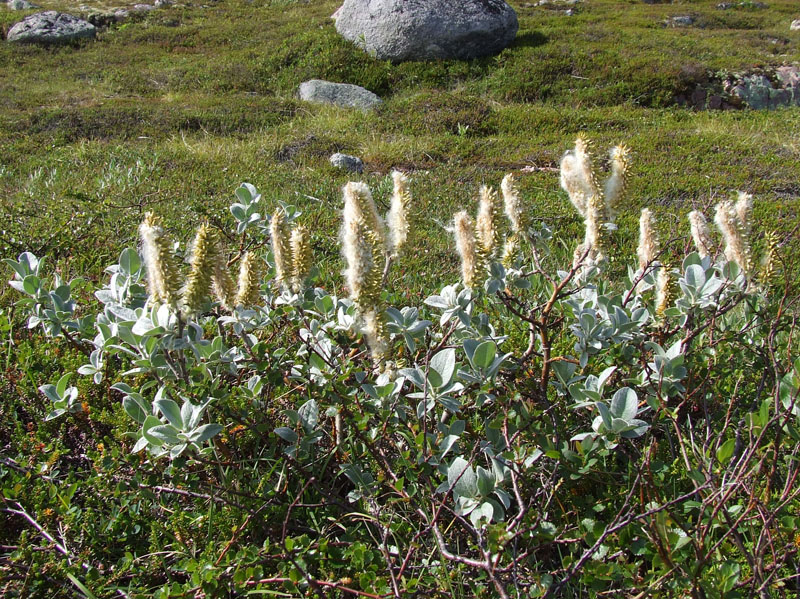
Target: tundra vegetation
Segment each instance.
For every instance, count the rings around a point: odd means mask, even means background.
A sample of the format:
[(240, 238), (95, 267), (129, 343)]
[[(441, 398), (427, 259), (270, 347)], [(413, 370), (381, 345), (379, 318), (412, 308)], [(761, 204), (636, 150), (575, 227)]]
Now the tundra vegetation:
[[(97, 41), (56, 48), (0, 45), (0, 245), (7, 284), (0, 293), (0, 327), (4, 374), (0, 382), (0, 590), (8, 597), (606, 597), (784, 597), (799, 590), (798, 478), (800, 363), (796, 349), (798, 157), (797, 110), (696, 112), (674, 106), (675, 97), (718, 76), (798, 60), (800, 32), (789, 32), (794, 3), (740, 4), (724, 11), (711, 2), (687, 3), (693, 27), (664, 27), (676, 5), (586, 1), (567, 17), (562, 7), (513, 4), (521, 18), (518, 41), (496, 57), (466, 62), (383, 64), (338, 38), (328, 20), (336, 2), (226, 1), (211, 6), (175, 5), (100, 31)], [(372, 113), (306, 105), (292, 97), (299, 83), (314, 77), (364, 85), (385, 99)], [(359, 153), (369, 173), (356, 182), (327, 165), (330, 152)], [(4, 28), (19, 15), (1, 12)]]

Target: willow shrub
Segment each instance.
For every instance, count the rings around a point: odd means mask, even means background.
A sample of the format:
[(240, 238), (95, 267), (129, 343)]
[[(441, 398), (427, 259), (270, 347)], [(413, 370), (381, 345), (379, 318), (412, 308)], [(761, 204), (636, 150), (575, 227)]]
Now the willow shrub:
[[(115, 438), (122, 449), (139, 456), (133, 469), (119, 452), (94, 464), (113, 493), (72, 528), (24, 508), (36, 485), (50, 485), (61, 499), (67, 475), (40, 477), (17, 460), (0, 472), (5, 484), (26, 471), (30, 485), (4, 486), (4, 512), (46, 552), (5, 549), (9, 571), (49, 563), (28, 577), (101, 596), (237, 596), (243, 593), (376, 597), (437, 596), (492, 597), (663, 596), (722, 597), (787, 596), (798, 589), (798, 468), (800, 360), (793, 363), (794, 298), (774, 281), (790, 279), (773, 241), (760, 264), (753, 256), (748, 196), (717, 207), (723, 247), (716, 250), (704, 216), (693, 212), (690, 229), (699, 249), (672, 266), (655, 236), (649, 210), (642, 214), (640, 249), (616, 247), (611, 199), (624, 192), (628, 150), (614, 149), (611, 176), (602, 189), (590, 144), (581, 139), (562, 164), (562, 183), (588, 226), (570, 265), (553, 246), (551, 229), (525, 211), (511, 177), (503, 181), (502, 195), (483, 189), (477, 218), (459, 212), (454, 226), (465, 279), (445, 286), (418, 306), (391, 306), (391, 261), (402, 260), (391, 221), (409, 227), (401, 212), (412, 200), (406, 178), (397, 176), (389, 230), (365, 185), (350, 184), (345, 229), (349, 299), (312, 286), (314, 271), (296, 207), (267, 205), (252, 185), (242, 185), (232, 208), (233, 232), (224, 237), (204, 224), (183, 265), (168, 234), (151, 215), (142, 226), (143, 247), (124, 249), (92, 306), (77, 306), (73, 284), (45, 274), (41, 260), (29, 253), (9, 261), (28, 327), (64, 342), (87, 357), (77, 372), (111, 388), (130, 425)], [(104, 522), (121, 511), (120, 488), (136, 495), (140, 512), (164, 520), (163, 527), (140, 532), (119, 518), (126, 542), (116, 549), (87, 533), (89, 517)], [(69, 428), (92, 432), (91, 420), (79, 417), (86, 407), (67, 373), (39, 389), (52, 404), (45, 417), (67, 419)], [(626, 277), (611, 277), (607, 257), (632, 258), (639, 256)], [(31, 580), (11, 577), (5, 591), (24, 594)], [(238, 238), (236, 252), (222, 248), (225, 238)], [(270, 230), (275, 251), (262, 260)], [(72, 487), (67, 501), (89, 503)], [(252, 289), (261, 265), (271, 273)]]

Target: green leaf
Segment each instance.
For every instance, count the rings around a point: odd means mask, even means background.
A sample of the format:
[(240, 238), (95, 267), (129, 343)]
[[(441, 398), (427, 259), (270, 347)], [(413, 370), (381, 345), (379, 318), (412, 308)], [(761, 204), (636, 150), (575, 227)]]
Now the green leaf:
[(295, 431), (290, 428), (286, 427), (280, 427), (273, 430), (277, 435), (286, 441), (290, 443), (296, 443), (299, 437)]
[(184, 424), (181, 415), (181, 410), (177, 403), (170, 399), (158, 399), (153, 402), (159, 410), (167, 419), (170, 424), (179, 430), (184, 428)]
[(154, 426), (148, 430), (148, 434), (152, 437), (161, 440), (162, 443), (168, 443), (172, 445), (180, 443), (181, 440), (178, 435), (179, 431), (173, 426), (169, 424), (162, 424), (157, 426)]
[(489, 496), (493, 492), (495, 484), (495, 477), (493, 473), (479, 466), (476, 468), (477, 474), (477, 487), (481, 495), (485, 497)]
[(60, 397), (64, 397), (65, 391), (66, 393), (68, 383), (72, 373), (65, 373), (59, 380), (56, 385), (56, 392)]
[(724, 465), (728, 463), (732, 456), (735, 448), (735, 439), (731, 438), (724, 442), (719, 448), (716, 453), (716, 456), (719, 462)]
[(190, 436), (190, 440), (195, 443), (202, 443), (210, 439), (221, 432), (225, 428), (221, 425), (216, 423), (212, 423), (200, 427), (193, 432)]
[[(451, 382), (455, 369), (455, 348), (448, 348), (439, 352), (430, 359), (430, 369), (434, 370), (442, 380), (439, 384), (431, 383), (436, 387), (443, 387)], [(432, 379), (429, 375), (429, 381)]]
[(460, 457), (456, 457), (448, 469), (447, 473), (449, 487), (452, 487), (455, 498), (462, 497), (475, 498), (478, 494), (477, 477), (475, 472), (471, 467), (467, 461)]
[(317, 426), (319, 419), (319, 408), (317, 403), (314, 399), (310, 399), (301, 406), (298, 411), (303, 427), (309, 432)]
[(629, 421), (634, 420), (638, 411), (638, 399), (635, 391), (627, 387), (618, 390), (613, 396), (610, 409), (611, 413), (614, 417)]
[(50, 384), (46, 384), (39, 387), (40, 392), (41, 392), (49, 399), (54, 403), (60, 402), (61, 398), (57, 391), (56, 386)]
[(152, 415), (148, 415), (142, 426), (142, 433), (145, 439), (151, 444), (160, 447), (163, 443), (162, 439), (150, 434), (150, 430), (155, 427), (161, 425), (161, 421), (156, 417)]
[(139, 401), (127, 394), (122, 400), (123, 407), (126, 413), (139, 424), (143, 424), (148, 416), (146, 408)]
[(478, 345), (474, 352), (472, 359), (473, 366), (478, 369), (484, 370), (491, 365), (495, 357), (497, 348), (495, 343), (492, 341), (484, 341)]

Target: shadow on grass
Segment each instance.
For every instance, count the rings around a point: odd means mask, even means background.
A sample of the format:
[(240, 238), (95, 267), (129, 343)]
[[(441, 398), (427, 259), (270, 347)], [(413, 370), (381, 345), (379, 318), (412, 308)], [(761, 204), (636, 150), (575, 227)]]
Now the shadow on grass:
[(528, 31), (521, 34), (518, 34), (511, 47), (529, 47), (531, 48), (543, 45), (549, 41), (546, 35), (539, 32), (533, 31)]

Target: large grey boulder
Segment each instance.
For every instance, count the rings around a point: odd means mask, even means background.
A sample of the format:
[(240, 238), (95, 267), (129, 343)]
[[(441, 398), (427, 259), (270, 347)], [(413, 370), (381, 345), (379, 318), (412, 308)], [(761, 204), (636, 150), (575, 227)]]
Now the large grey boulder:
[(71, 15), (52, 11), (46, 11), (31, 15), (16, 24), (8, 31), (7, 38), (8, 42), (57, 43), (61, 43), (82, 38), (94, 38), (96, 34), (96, 28), (90, 23)]
[(336, 29), (342, 36), (363, 48), (378, 59), (395, 61), (441, 59), (468, 59), (495, 54), (512, 43), (518, 30), (518, 22), (516, 12), (503, 0), (344, 0), (343, 6), (334, 14)]
[(328, 104), (349, 108), (369, 109), (382, 102), (377, 95), (362, 87), (356, 85), (330, 82), (322, 80), (310, 80), (301, 84), (299, 88), (299, 96), (301, 100), (312, 102)]

